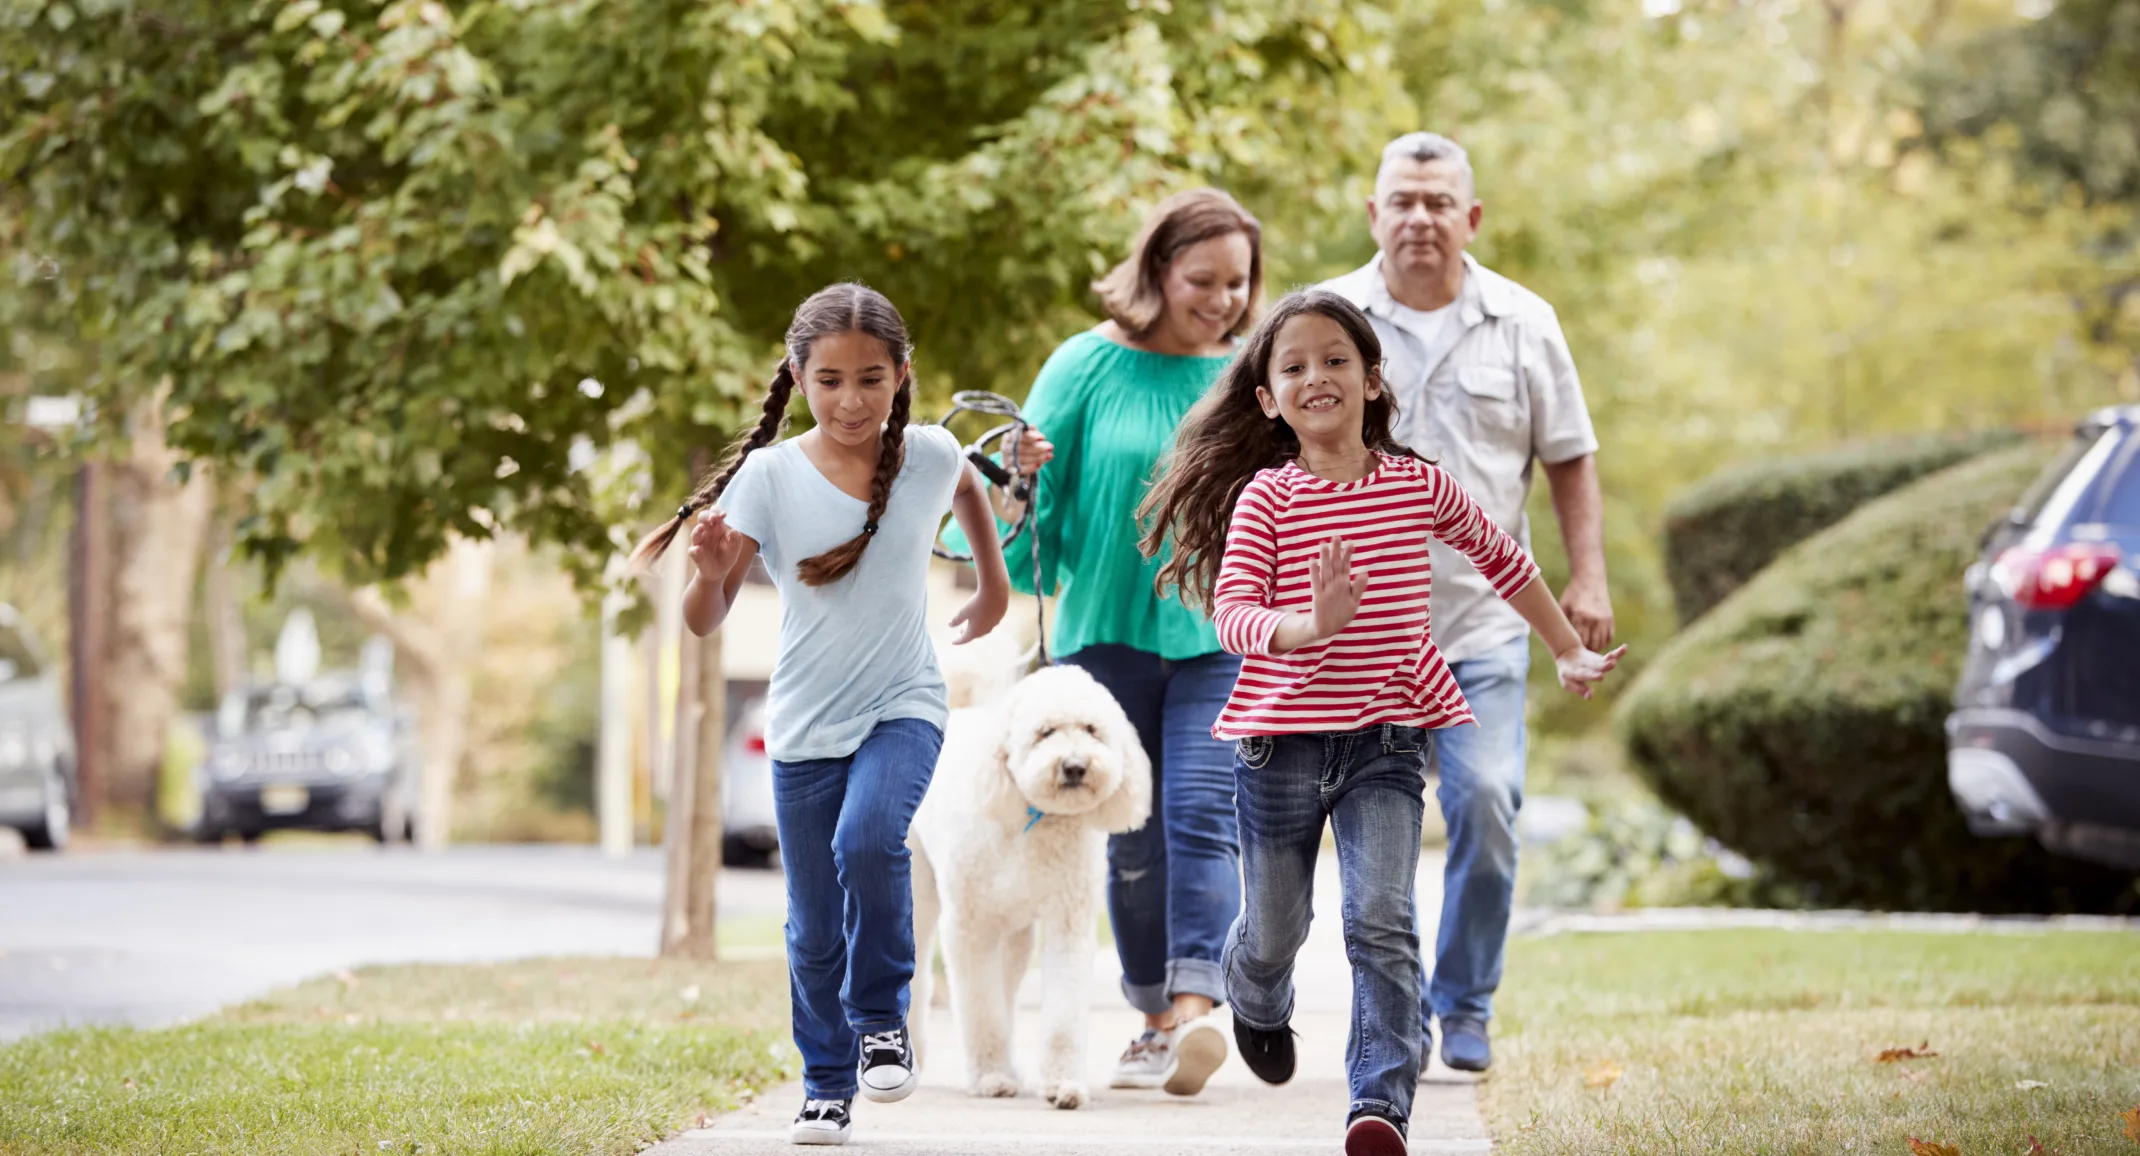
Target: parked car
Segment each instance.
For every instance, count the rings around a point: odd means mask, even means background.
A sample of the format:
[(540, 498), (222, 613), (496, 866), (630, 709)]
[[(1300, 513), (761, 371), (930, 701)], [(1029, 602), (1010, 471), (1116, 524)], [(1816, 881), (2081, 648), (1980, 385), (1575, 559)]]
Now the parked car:
[(732, 866), (767, 866), (777, 851), (779, 843), (774, 805), (771, 766), (764, 740), (765, 701), (761, 696), (747, 701), (730, 730), (723, 761), (723, 863)]
[(202, 775), (202, 804), (196, 839), (213, 843), (232, 833), (252, 842), (269, 830), (287, 828), (365, 832), (382, 843), (412, 837), (419, 798), (419, 766), (411, 721), (381, 685), (353, 673), (331, 673), (299, 683), (279, 682), (233, 690), (222, 702)]
[(76, 766), (72, 732), (59, 680), (35, 634), (13, 608), (0, 603), (0, 824), (20, 831), (31, 850), (60, 851), (68, 842), (76, 797)]
[(1986, 531), (1981, 559), (1968, 571), (1972, 640), (1948, 725), (1950, 788), (1978, 835), (2032, 834), (2054, 853), (2140, 871), (2140, 405), (2098, 412), (2078, 425), (2075, 438), (2007, 518)]

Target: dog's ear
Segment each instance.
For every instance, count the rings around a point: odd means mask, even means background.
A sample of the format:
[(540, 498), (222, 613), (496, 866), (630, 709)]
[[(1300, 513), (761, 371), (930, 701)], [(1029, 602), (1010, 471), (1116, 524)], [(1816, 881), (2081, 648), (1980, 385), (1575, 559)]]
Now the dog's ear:
[(1122, 780), (1116, 789), (1091, 812), (1095, 824), (1112, 834), (1140, 829), (1150, 817), (1152, 797), (1152, 770), (1148, 755), (1134, 727), (1116, 705), (1107, 715), (1106, 730), (1110, 745), (1115, 748), (1122, 770)]
[(1028, 803), (1012, 775), (1009, 765), (1009, 741), (1010, 730), (1007, 719), (991, 711), (992, 719), (985, 745), (977, 756), (979, 761), (976, 795), (982, 813), (1000, 818), (1007, 816), (1021, 821)]

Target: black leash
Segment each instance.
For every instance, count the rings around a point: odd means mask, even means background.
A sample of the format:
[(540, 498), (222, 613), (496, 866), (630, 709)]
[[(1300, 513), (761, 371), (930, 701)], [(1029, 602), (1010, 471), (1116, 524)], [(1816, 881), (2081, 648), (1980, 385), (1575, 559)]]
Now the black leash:
[[(953, 395), (953, 408), (937, 423), (948, 428), (952, 420), (964, 412), (1010, 419), (990, 429), (965, 449), (965, 458), (996, 488), (1006, 491), (1023, 506), (1018, 519), (1000, 541), (1006, 546), (1028, 530), (1034, 533), (1031, 555), (1038, 632), (1036, 641), (1039, 665), (1049, 665), (1045, 601), (1042, 584), (1043, 570), (1037, 521), (1038, 473), (1028, 476), (1020, 472), (1018, 457), (1024, 432), (1030, 427), (1014, 401), (988, 391), (960, 391)], [(971, 563), (972, 554), (961, 555), (946, 549), (938, 542), (932, 544), (932, 553), (949, 561)], [(1008, 438), (1004, 464), (998, 464), (990, 455), (987, 447)]]

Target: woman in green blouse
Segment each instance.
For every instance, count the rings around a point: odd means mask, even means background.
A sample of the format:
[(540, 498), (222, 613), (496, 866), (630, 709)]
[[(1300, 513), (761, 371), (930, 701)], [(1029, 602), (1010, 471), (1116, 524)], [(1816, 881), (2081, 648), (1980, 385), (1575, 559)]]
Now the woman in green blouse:
[(1033, 444), (1039, 465), (1036, 532), (1022, 535), (1006, 549), (1008, 568), (1020, 585), (1031, 582), (1033, 548), (1040, 551), (1042, 585), (1059, 596), (1052, 653), (1091, 672), (1126, 709), (1149, 753), (1154, 772), (1152, 821), (1109, 842), (1108, 904), (1129, 1002), (1146, 1015), (1146, 1030), (1125, 1050), (1112, 1081), (1114, 1087), (1161, 1087), (1177, 1095), (1195, 1095), (1227, 1056), (1225, 1037), (1205, 1018), (1224, 993), (1219, 961), (1224, 938), (1240, 908), (1240, 890), (1231, 747), (1209, 733), (1239, 673), (1239, 659), (1223, 652), (1207, 618), (1153, 591), (1160, 560), (1141, 556), (1135, 511), (1183, 415), (1217, 377), (1249, 324), (1261, 289), (1260, 224), (1228, 194), (1201, 188), (1166, 200), (1145, 222), (1129, 258), (1094, 285), (1110, 319), (1063, 342), (1040, 371), (1023, 410), (1046, 441)]

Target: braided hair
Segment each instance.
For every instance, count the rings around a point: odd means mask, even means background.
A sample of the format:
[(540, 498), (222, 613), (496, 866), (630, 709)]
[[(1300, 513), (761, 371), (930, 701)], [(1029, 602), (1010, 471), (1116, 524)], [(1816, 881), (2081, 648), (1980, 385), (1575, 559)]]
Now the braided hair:
[[(901, 368), (909, 362), (911, 347), (904, 322), (891, 302), (878, 292), (856, 283), (840, 283), (818, 291), (798, 307), (785, 338), (786, 353), (768, 387), (757, 424), (731, 444), (722, 462), (707, 473), (671, 519), (642, 539), (630, 556), (634, 568), (651, 567), (698, 511), (715, 504), (750, 453), (776, 441), (787, 425), (787, 410), (802, 367), (813, 344), (820, 338), (846, 332), (862, 332), (881, 341)], [(877, 531), (904, 458), (904, 431), (911, 412), (913, 384), (909, 373), (898, 387), (881, 441), (864, 528), (852, 539), (798, 564), (802, 582), (816, 587), (839, 580), (853, 569)]]

